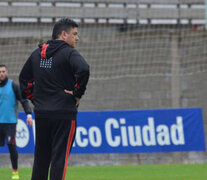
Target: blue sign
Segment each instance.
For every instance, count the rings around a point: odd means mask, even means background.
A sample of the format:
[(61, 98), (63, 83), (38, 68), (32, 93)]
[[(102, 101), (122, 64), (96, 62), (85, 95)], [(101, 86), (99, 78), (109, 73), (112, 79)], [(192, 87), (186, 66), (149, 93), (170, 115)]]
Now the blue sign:
[[(205, 137), (202, 116), (202, 110), (199, 108), (189, 108), (187, 109), (172, 109), (150, 110), (133, 110), (111, 111), (95, 111), (79, 112), (78, 116), (75, 142), (73, 146), (72, 153), (126, 153), (159, 152), (190, 151), (205, 151)], [(24, 124), (25, 120), (25, 113), (19, 113), (19, 122), (17, 128), (17, 140), (18, 152), (23, 153), (34, 153), (34, 145), (35, 139), (34, 137), (35, 127), (30, 128)], [(0, 153), (7, 152), (9, 151), (4, 148), (0, 148)]]

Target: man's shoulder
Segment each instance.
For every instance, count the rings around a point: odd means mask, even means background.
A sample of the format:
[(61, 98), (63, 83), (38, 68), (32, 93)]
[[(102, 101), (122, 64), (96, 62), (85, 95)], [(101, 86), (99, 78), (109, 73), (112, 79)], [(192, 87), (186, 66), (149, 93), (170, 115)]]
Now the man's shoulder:
[(31, 52), (30, 57), (30, 58), (32, 57), (35, 58), (33, 57), (37, 55), (40, 54), (40, 48), (37, 48)]
[(69, 46), (65, 46), (61, 49), (64, 51), (68, 51), (67, 52), (71, 53), (75, 51), (75, 49)]
[(39, 47), (35, 49), (31, 54), (34, 55), (40, 52), (40, 48)]
[(79, 52), (75, 49), (70, 47), (71, 46), (67, 46), (65, 47), (58, 52), (63, 55), (63, 54), (67, 56), (66, 57), (72, 58), (70, 57), (73, 56), (81, 56)]
[(78, 50), (74, 49), (73, 49), (71, 53), (72, 56), (81, 56), (82, 58), (82, 56)]
[(33, 51), (30, 55), (29, 59), (27, 60), (32, 60), (38, 58), (39, 58), (41, 50), (40, 52), (40, 48), (37, 48), (34, 50)]

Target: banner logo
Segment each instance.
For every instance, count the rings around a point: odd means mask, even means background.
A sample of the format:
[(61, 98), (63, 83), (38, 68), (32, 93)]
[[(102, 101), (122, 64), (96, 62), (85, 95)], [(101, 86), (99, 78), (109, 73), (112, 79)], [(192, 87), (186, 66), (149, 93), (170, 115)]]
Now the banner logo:
[(29, 133), (29, 131), (27, 126), (23, 120), (19, 119), (18, 120), (16, 131), (16, 145), (21, 148), (25, 148), (23, 147), (27, 146), (28, 143), (30, 138)]

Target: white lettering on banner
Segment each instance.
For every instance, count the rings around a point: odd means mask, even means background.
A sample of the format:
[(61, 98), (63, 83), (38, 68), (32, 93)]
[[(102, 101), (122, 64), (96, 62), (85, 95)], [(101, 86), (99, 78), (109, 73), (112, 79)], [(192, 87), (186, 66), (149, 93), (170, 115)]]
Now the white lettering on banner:
[(88, 139), (87, 138), (83, 138), (80, 136), (85, 135), (87, 135), (87, 130), (83, 127), (78, 127), (76, 131), (76, 142), (78, 146), (82, 147), (86, 147), (88, 144)]
[(154, 118), (150, 117), (149, 119), (148, 117), (148, 124), (150, 125), (146, 125), (144, 126), (142, 132), (143, 130), (143, 140), (145, 145), (147, 146), (156, 145), (155, 136), (154, 122)]
[(165, 145), (170, 145), (169, 128), (168, 130), (168, 127), (165, 125), (159, 125), (156, 129), (157, 133), (158, 131), (157, 140), (158, 144), (162, 146)]
[[(183, 122), (183, 117), (177, 116), (174, 123), (169, 126), (164, 124), (155, 124), (155, 120), (154, 117), (147, 117), (147, 123), (143, 125), (132, 125), (127, 122), (125, 118), (115, 119), (117, 118), (110, 118), (106, 119), (105, 124), (105, 136), (103, 136), (110, 147), (115, 147), (121, 146), (125, 147), (130, 146), (135, 147), (144, 146), (142, 145), (149, 146), (154, 146), (158, 145), (163, 146), (175, 145), (177, 146), (185, 144), (185, 140)], [(77, 147), (76, 146), (84, 148), (90, 145), (93, 147), (101, 147), (103, 142), (102, 133), (104, 134), (98, 126), (91, 126), (86, 128), (82, 126), (78, 126), (76, 130), (76, 138), (73, 147)], [(17, 126), (17, 147), (24, 147), (28, 144), (29, 138), (29, 133), (28, 129), (26, 125), (23, 121), (19, 119)], [(33, 129), (34, 143), (35, 141), (35, 121), (33, 121)]]
[(102, 142), (101, 132), (99, 128), (94, 126), (93, 128), (92, 126), (89, 130), (89, 139), (90, 143), (93, 147), (97, 147), (101, 146)]
[[(121, 126), (121, 130), (122, 140), (122, 145), (124, 146), (128, 146), (127, 135), (127, 131), (125, 126)], [(126, 120), (123, 118), (120, 119), (120, 124), (125, 125), (126, 124)]]
[[(87, 133), (87, 129), (83, 127), (77, 127), (76, 134), (76, 142), (73, 146), (75, 147), (76, 145), (80, 147), (84, 147), (88, 146), (89, 143), (92, 145), (90, 146), (97, 147), (101, 146), (102, 142), (102, 138), (100, 129), (97, 127), (93, 126), (89, 128), (89, 129)], [(86, 137), (81, 137), (84, 136)]]
[(182, 120), (183, 121), (182, 117), (178, 116), (180, 117), (177, 117), (177, 124), (172, 125), (171, 128), (171, 137), (173, 144), (178, 145), (183, 144), (181, 145), (185, 144), (184, 135), (183, 124)]
[[(134, 126), (128, 126), (129, 138), (129, 144), (132, 146), (142, 146), (141, 133), (141, 128), (138, 126), (132, 127)], [(135, 127), (135, 131), (134, 129)]]
[(116, 147), (120, 145), (121, 140), (119, 136), (114, 136), (114, 139), (112, 136), (112, 128), (115, 129), (119, 129), (119, 125), (116, 119), (112, 118), (111, 118), (107, 119), (107, 120), (105, 124), (105, 131), (106, 139), (109, 145), (113, 147)]
[[(137, 146), (142, 146), (143, 144), (147, 146), (154, 146), (158, 144), (162, 146), (166, 145), (170, 145), (171, 143), (175, 145), (184, 145), (185, 143), (184, 135), (183, 122), (183, 118), (179, 116), (177, 117), (176, 118), (176, 124), (173, 124), (169, 127), (165, 125), (162, 124), (155, 127), (154, 121), (154, 117), (149, 117), (148, 120), (148, 124), (143, 126), (142, 128), (139, 126), (126, 126), (126, 121), (124, 118), (120, 118), (119, 122), (117, 119), (113, 118), (108, 118), (106, 121), (105, 126), (106, 140), (108, 144), (112, 147), (116, 147), (121, 145), (124, 146), (128, 146), (128, 144), (134, 147)], [(116, 134), (115, 135), (114, 130), (116, 130)]]

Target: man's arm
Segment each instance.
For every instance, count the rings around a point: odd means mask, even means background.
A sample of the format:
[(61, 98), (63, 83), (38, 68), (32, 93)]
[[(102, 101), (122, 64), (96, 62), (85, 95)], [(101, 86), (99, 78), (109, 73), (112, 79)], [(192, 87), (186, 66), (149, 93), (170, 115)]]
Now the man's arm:
[(21, 94), (19, 86), (15, 83), (13, 81), (12, 86), (17, 100), (20, 101), (23, 107), (25, 112), (27, 115), (27, 121), (26, 119), (27, 125), (28, 123), (31, 127), (33, 123), (32, 118), (32, 114), (31, 116), (32, 111), (29, 105), (29, 103), (27, 99), (23, 99), (21, 96)]
[(33, 103), (34, 98), (32, 93), (33, 89), (33, 74), (31, 64), (31, 55), (24, 65), (23, 68), (20, 73), (19, 78), (20, 89), (21, 95), (23, 99), (30, 99)]
[(20, 90), (19, 86), (15, 83), (13, 81), (12, 86), (17, 100), (20, 101), (21, 105), (22, 103), (22, 107), (23, 107), (26, 114), (31, 114), (32, 112), (31, 107), (30, 109), (29, 103), (27, 99), (23, 99), (21, 96)]
[[(31, 56), (33, 55), (31, 55), (24, 65), (22, 70), (21, 71), (19, 76), (20, 90), (20, 98), (25, 99), (30, 99), (33, 103), (34, 98), (32, 93), (33, 87), (33, 74), (31, 64)], [(28, 123), (31, 127), (33, 123), (31, 114), (30, 114), (28, 115), (27, 116), (27, 121), (26, 119), (27, 125)], [(25, 106), (22, 103), (23, 107)]]
[(70, 66), (75, 78), (75, 82), (74, 89), (73, 91), (68, 90), (64, 90), (66, 91), (64, 92), (74, 96), (76, 100), (76, 106), (78, 106), (80, 102), (80, 99), (85, 92), (87, 83), (88, 83), (89, 77), (89, 66), (84, 59), (77, 51), (73, 51), (71, 55), (70, 54), (69, 62)]
[(75, 84), (74, 88), (73, 93), (74, 96), (80, 99), (85, 92), (87, 83), (88, 83), (89, 77), (89, 66), (81, 55), (76, 51), (73, 51), (70, 57), (70, 65), (74, 75), (75, 79)]

